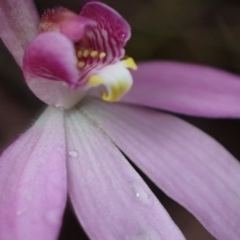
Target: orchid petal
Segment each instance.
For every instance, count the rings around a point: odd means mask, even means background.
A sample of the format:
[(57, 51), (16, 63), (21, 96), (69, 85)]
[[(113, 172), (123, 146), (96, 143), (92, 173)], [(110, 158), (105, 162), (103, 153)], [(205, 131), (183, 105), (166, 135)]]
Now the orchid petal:
[(52, 108), (48, 108), (32, 127), (9, 147), (3, 154), (0, 159), (0, 239), (4, 239), (25, 240), (30, 239), (43, 240), (51, 240), (56, 239), (61, 225), (62, 217), (66, 201), (66, 179), (65, 138), (63, 128), (63, 112)]
[(67, 20), (62, 22), (60, 26), (60, 31), (70, 39), (74, 42), (76, 42), (80, 40), (83, 36), (85, 33), (87, 26), (91, 25), (92, 23), (92, 21), (86, 18), (79, 16), (75, 18), (68, 21)]
[(23, 67), (24, 74), (26, 78), (26, 81), (30, 81), (35, 78), (43, 78), (54, 81), (61, 81), (65, 82), (69, 84), (76, 83), (79, 77), (77, 65), (77, 59), (74, 47), (72, 43), (68, 38), (61, 34), (53, 32), (49, 33), (43, 33), (39, 35), (31, 41), (24, 54)]
[(168, 62), (151, 62), (147, 63), (142, 63), (138, 65), (138, 70), (133, 72), (132, 73), (134, 80), (133, 86), (129, 93), (124, 97), (122, 101), (166, 110), (191, 115), (211, 117), (240, 117), (240, 112), (239, 108), (240, 102), (240, 78), (237, 76), (223, 71), (208, 67), (191, 64)]
[(62, 34), (54, 32), (49, 33), (43, 33), (37, 36), (29, 45), (25, 52), (23, 64), (23, 72), (28, 85), (35, 95), (47, 104), (61, 107), (68, 108), (75, 104), (83, 95), (81, 93), (82, 89), (75, 90), (69, 85), (76, 83), (79, 77), (79, 71), (77, 68), (77, 60), (74, 47), (70, 40)]
[(87, 35), (85, 40), (85, 44), (88, 44), (88, 47), (107, 53), (107, 56), (103, 59), (103, 63), (109, 63), (118, 59), (124, 56), (124, 52), (123, 48), (129, 39), (131, 34), (129, 25), (122, 16), (119, 15), (115, 10), (111, 8), (106, 5), (99, 2), (90, 2), (85, 4), (81, 11), (80, 16), (82, 16), (96, 21), (96, 26), (89, 28), (91, 29)]
[(147, 239), (157, 240), (166, 239), (175, 239), (179, 240), (184, 238), (165, 210), (160, 204), (148, 187), (127, 161), (95, 123), (85, 118), (85, 116), (75, 109), (75, 112), (71, 110), (67, 114), (66, 119), (67, 147), (69, 154), (69, 158), (67, 162), (68, 176), (68, 189), (74, 209), (84, 229), (92, 240), (100, 239), (98, 240)]
[(57, 8), (46, 11), (42, 17), (40, 21), (40, 24), (38, 29), (38, 33), (42, 33), (48, 31), (54, 31), (62, 33), (74, 42), (78, 41), (82, 38), (85, 33), (87, 26), (91, 25), (93, 22), (92, 20), (82, 17), (71, 11), (67, 9), (60, 7), (61, 8)]
[(124, 153), (128, 155), (133, 162), (138, 166), (168, 195), (188, 209), (206, 228), (211, 233), (219, 240), (234, 239), (240, 239), (240, 213), (238, 210), (240, 207), (240, 164), (218, 143), (210, 137), (201, 131), (187, 123), (175, 117), (170, 115), (136, 107), (118, 104), (111, 106), (105, 103), (95, 101), (92, 103), (87, 103), (82, 107), (86, 114), (89, 118), (93, 117), (97, 122), (111, 138)]
[(22, 65), (22, 61), (25, 48), (27, 44), (34, 36), (36, 34), (38, 22), (39, 21), (37, 12), (33, 3), (33, 1), (29, 0), (0, 0), (0, 36), (6, 46), (12, 54), (20, 66)]

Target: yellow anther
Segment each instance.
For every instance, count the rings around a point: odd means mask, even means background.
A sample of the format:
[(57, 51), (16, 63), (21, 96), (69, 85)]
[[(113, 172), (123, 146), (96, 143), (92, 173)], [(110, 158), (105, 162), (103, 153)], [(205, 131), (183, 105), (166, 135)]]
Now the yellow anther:
[(97, 51), (93, 51), (90, 53), (91, 57), (95, 57), (99, 54), (98, 53)]
[(83, 68), (85, 66), (85, 62), (81, 61), (78, 62), (78, 67), (81, 68)]
[(134, 60), (132, 59), (134, 58), (129, 57), (123, 60), (122, 61), (125, 67), (130, 68), (134, 70), (137, 70), (137, 66)]
[(83, 56), (83, 52), (82, 51), (78, 51), (77, 55), (79, 59), (80, 58)]
[(100, 59), (104, 58), (106, 55), (106, 53), (105, 52), (101, 52), (99, 56)]
[(85, 49), (87, 50), (84, 50), (83, 55), (85, 58), (89, 56), (89, 50)]
[(88, 84), (92, 86), (97, 86), (103, 83), (103, 81), (100, 77), (96, 75), (92, 75), (88, 80)]

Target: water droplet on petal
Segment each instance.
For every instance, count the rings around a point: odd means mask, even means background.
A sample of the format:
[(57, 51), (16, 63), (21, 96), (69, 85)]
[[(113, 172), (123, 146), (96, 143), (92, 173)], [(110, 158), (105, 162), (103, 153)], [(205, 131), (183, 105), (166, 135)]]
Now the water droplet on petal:
[(19, 216), (23, 215), (27, 210), (27, 208), (23, 208), (25, 209), (21, 209), (16, 212), (16, 215)]
[(18, 210), (20, 211), (17, 211), (16, 215), (18, 216), (22, 215), (22, 211)]
[(121, 35), (122, 40), (124, 38), (125, 38), (126, 35), (123, 33)]
[(60, 217), (58, 211), (59, 210), (51, 210), (47, 212), (45, 216), (46, 221), (50, 224), (55, 225), (59, 223), (59, 219)]
[(74, 158), (78, 156), (78, 152), (74, 150), (70, 151), (69, 150), (69, 155)]
[(139, 231), (140, 232), (135, 235), (129, 236), (129, 235), (124, 239), (128, 240), (153, 240), (160, 239), (159, 233), (156, 230), (149, 226), (147, 226), (145, 227)]
[(142, 184), (144, 183), (138, 182), (137, 181), (132, 183), (131, 187), (134, 193), (136, 198), (141, 202), (144, 204), (148, 204), (148, 205), (152, 203), (152, 198), (151, 193), (146, 191), (145, 186)]
[(62, 105), (58, 104), (57, 104), (54, 106), (60, 110), (63, 110), (64, 109)]

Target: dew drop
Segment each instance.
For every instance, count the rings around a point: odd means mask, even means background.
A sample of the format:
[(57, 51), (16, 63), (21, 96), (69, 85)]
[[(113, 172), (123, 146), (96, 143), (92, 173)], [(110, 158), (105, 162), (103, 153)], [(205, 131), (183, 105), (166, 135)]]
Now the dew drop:
[(20, 211), (17, 211), (16, 215), (18, 216), (22, 215), (22, 211), (18, 210)]
[(78, 152), (74, 150), (70, 151), (69, 150), (69, 155), (74, 158), (78, 156)]
[(150, 226), (146, 226), (140, 230), (137, 234), (130, 236), (131, 235), (126, 236), (125, 240), (153, 240), (160, 239), (160, 237), (157, 231), (151, 227)]
[(66, 87), (67, 85), (66, 81), (65, 83), (64, 81), (62, 84), (63, 87)]
[(150, 191), (149, 193), (146, 191), (144, 186), (143, 183), (138, 182), (136, 181), (137, 182), (133, 182), (131, 186), (132, 189), (136, 198), (141, 202), (144, 204), (149, 204), (147, 205), (151, 204), (153, 199), (152, 199)]
[(23, 215), (27, 210), (26, 208), (22, 209), (21, 209), (16, 212), (16, 215), (19, 216)]
[(64, 109), (62, 105), (58, 104), (57, 104), (54, 106), (60, 110), (63, 110)]
[(125, 38), (126, 35), (123, 33), (121, 35), (122, 40), (124, 38)]
[(59, 215), (57, 210), (51, 210), (47, 212), (45, 216), (46, 221), (50, 224), (53, 225), (58, 224), (59, 222)]

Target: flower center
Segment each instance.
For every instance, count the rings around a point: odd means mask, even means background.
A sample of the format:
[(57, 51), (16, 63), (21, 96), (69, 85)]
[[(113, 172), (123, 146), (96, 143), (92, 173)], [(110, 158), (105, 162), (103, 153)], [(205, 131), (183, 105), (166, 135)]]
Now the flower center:
[(76, 55), (78, 59), (78, 63), (77, 64), (80, 69), (82, 69), (86, 66), (86, 62), (88, 61), (92, 61), (96, 60), (98, 61), (106, 57), (106, 53), (101, 51), (89, 49), (85, 49), (77, 46), (76, 51)]
[[(41, 19), (37, 35), (26, 49), (23, 64), (24, 75), (30, 87), (40, 99), (51, 105), (61, 105), (68, 108), (75, 104), (92, 89), (100, 95), (103, 100), (112, 102), (120, 100), (130, 89), (132, 85), (132, 77), (128, 68), (135, 70), (137, 66), (132, 58), (124, 58), (125, 53), (124, 48), (127, 41), (130, 37), (130, 28), (127, 22), (115, 11), (102, 3), (96, 2), (89, 2), (83, 7), (80, 16), (64, 8), (59, 8), (47, 11)], [(47, 96), (42, 92), (49, 92), (53, 93), (50, 88), (57, 87), (58, 90), (54, 89), (56, 98)], [(45, 86), (49, 89), (44, 91)], [(44, 86), (40, 84), (44, 81)], [(43, 89), (40, 92), (39, 88)], [(57, 82), (56, 84), (51, 82)]]
[(118, 101), (129, 91), (132, 85), (132, 79), (131, 75), (127, 69), (128, 67), (134, 70), (138, 69), (133, 59), (131, 58), (127, 58), (125, 59), (120, 61), (112, 65), (109, 65), (102, 69), (98, 74), (99, 75), (91, 75), (89, 79), (88, 80), (88, 85), (89, 87), (93, 87), (101, 85), (105, 85), (107, 91), (102, 91), (101, 96), (103, 100), (111, 102)]

